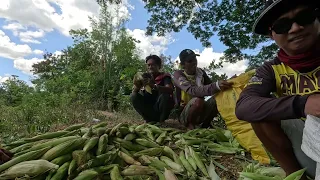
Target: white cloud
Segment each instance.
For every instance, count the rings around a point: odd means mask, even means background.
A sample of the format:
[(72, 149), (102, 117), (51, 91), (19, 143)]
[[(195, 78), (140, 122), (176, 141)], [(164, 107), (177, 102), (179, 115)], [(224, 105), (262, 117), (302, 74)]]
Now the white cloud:
[(27, 28), (18, 23), (10, 23), (8, 24), (3, 26), (3, 29), (10, 30), (12, 31), (15, 36), (18, 36), (18, 31), (20, 30), (24, 30)]
[(40, 29), (41, 30), (35, 31), (29, 31), (21, 32), (17, 35), (19, 36), (21, 41), (23, 42), (30, 43), (40, 44), (41, 42), (38, 40), (35, 39), (43, 37), (45, 36), (45, 32), (44, 31)]
[(21, 58), (28, 55), (32, 53), (31, 47), (25, 44), (17, 44), (11, 41), (9, 37), (1, 30), (0, 31), (0, 57), (6, 57), (4, 58), (14, 59)]
[(40, 55), (44, 53), (42, 50), (37, 49), (32, 52), (35, 54)]
[[(213, 48), (206, 48), (201, 52), (198, 50), (194, 50), (196, 53), (200, 55), (200, 56), (197, 57), (198, 63), (198, 67), (204, 68), (202, 67), (208, 67), (213, 60), (217, 63), (221, 62), (220, 57), (224, 56), (223, 55), (223, 53), (218, 53), (213, 51)], [(216, 69), (215, 72), (220, 75), (226, 73), (227, 76), (230, 77), (236, 74), (238, 75), (244, 72), (247, 68), (247, 61), (243, 60), (244, 61), (238, 61), (238, 62), (233, 64), (224, 62), (222, 64), (223, 66), (224, 67), (220, 69)], [(178, 57), (175, 59), (179, 61), (179, 58)]]
[(6, 1), (0, 0), (0, 7), (8, 7), (6, 8), (0, 8), (0, 17), (4, 18), (10, 21), (16, 21), (23, 26), (30, 26), (38, 28), (48, 32), (52, 31), (56, 29), (63, 33), (65, 35), (69, 35), (69, 30), (72, 29), (84, 28), (90, 26), (89, 16), (94, 16), (98, 15), (99, 9), (99, 5), (93, 0), (92, 1), (86, 0), (67, 0), (69, 1), (61, 0), (16, 0)]
[(9, 80), (10, 76), (8, 76), (4, 75), (6, 76), (1, 77), (3, 76), (0, 76), (0, 83), (2, 83), (8, 80)]
[(167, 49), (167, 46), (173, 42), (174, 42), (174, 39), (169, 35), (162, 37), (155, 35), (151, 36), (147, 36), (145, 35), (145, 31), (140, 29), (136, 29), (132, 30), (128, 30), (129, 34), (131, 34), (135, 39), (139, 41), (140, 42), (136, 44), (139, 49), (141, 53), (140, 54), (142, 58), (144, 58), (149, 55), (152, 54), (160, 55), (162, 53)]
[(24, 73), (30, 75), (34, 74), (32, 72), (33, 68), (32, 65), (40, 62), (44, 60), (43, 59), (35, 58), (30, 59), (26, 59), (20, 58), (22, 59), (18, 59), (14, 60), (14, 67), (19, 70), (20, 70)]

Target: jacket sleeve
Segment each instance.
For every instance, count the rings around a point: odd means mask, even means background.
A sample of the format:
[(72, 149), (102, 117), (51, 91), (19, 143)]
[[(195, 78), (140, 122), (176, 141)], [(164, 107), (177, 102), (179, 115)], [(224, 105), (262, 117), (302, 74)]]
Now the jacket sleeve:
[(280, 98), (271, 97), (271, 93), (276, 91), (276, 82), (273, 69), (269, 61), (261, 67), (256, 71), (256, 74), (252, 77), (247, 86), (242, 92), (237, 102), (235, 112), (238, 119), (244, 120), (249, 122), (268, 121), (277, 121), (291, 119), (300, 118), (305, 116), (304, 111), (304, 107), (308, 96), (301, 96), (297, 95), (280, 97)]
[(207, 84), (209, 85), (199, 86), (200, 87), (191, 84), (183, 74), (181, 71), (176, 71), (173, 78), (175, 86), (176, 86), (182, 90), (195, 97), (199, 97), (210, 96), (218, 92), (220, 90), (216, 87), (215, 83)]

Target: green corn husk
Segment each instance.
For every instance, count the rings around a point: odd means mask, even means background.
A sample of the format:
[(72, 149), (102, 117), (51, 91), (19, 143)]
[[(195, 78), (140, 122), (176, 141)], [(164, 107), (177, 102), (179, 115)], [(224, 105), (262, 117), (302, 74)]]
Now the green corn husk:
[(11, 167), (4, 173), (0, 175), (0, 179), (13, 179), (26, 176), (31, 177), (35, 177), (45, 173), (49, 171), (55, 169), (56, 171), (59, 167), (58, 165), (51, 163), (45, 160), (30, 160), (32, 161), (27, 161), (19, 163)]

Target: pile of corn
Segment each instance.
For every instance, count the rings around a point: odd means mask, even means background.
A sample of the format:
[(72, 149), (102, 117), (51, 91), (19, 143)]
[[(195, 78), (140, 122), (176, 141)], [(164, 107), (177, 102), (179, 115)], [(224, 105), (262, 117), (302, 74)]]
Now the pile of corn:
[[(84, 123), (71, 126), (61, 131), (43, 134), (30, 138), (25, 138), (8, 144), (4, 144), (3, 147), (11, 151), (14, 155), (13, 159), (1, 165), (0, 166), (0, 179), (51, 179), (55, 180), (60, 179), (90, 180), (91, 179), (109, 179), (113, 180), (130, 179), (134, 180), (147, 179), (171, 180), (182, 179), (209, 179), (216, 180), (220, 179), (215, 170), (215, 165), (223, 168), (220, 164), (215, 161), (222, 153), (230, 154), (245, 153), (236, 140), (232, 138), (230, 131), (217, 128), (215, 129), (198, 129), (186, 132), (170, 128), (160, 128), (156, 126), (148, 124), (130, 126), (126, 124), (121, 123), (112, 128), (107, 128), (107, 124), (105, 122), (89, 127), (84, 127)], [(244, 176), (255, 174), (251, 172), (242, 172), (241, 176), (247, 179), (255, 179)]]

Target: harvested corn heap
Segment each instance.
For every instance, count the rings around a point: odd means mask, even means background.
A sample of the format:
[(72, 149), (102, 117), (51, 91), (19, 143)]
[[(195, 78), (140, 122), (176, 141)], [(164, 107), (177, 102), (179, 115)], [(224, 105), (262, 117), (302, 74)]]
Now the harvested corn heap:
[[(112, 128), (107, 128), (107, 123), (104, 122), (88, 128), (81, 124), (71, 126), (61, 131), (43, 134), (30, 138), (25, 138), (3, 146), (15, 154), (13, 159), (1, 165), (0, 166), (0, 179), (73, 179), (77, 180), (104, 179), (118, 180), (125, 179), (150, 179), (171, 180), (178, 179), (220, 179), (215, 170), (215, 165), (223, 169), (224, 167), (215, 161), (221, 154), (243, 154), (244, 151), (232, 136), (230, 131), (218, 128), (214, 129), (198, 129), (186, 132), (171, 128), (160, 128), (156, 126), (148, 124), (130, 126), (126, 124), (121, 123)], [(241, 177), (248, 180), (253, 179), (261, 179), (262, 175), (271, 179), (284, 179), (284, 175), (278, 176), (271, 173), (262, 173), (254, 168), (247, 168), (244, 172), (240, 173)], [(298, 176), (304, 172), (301, 170)]]

